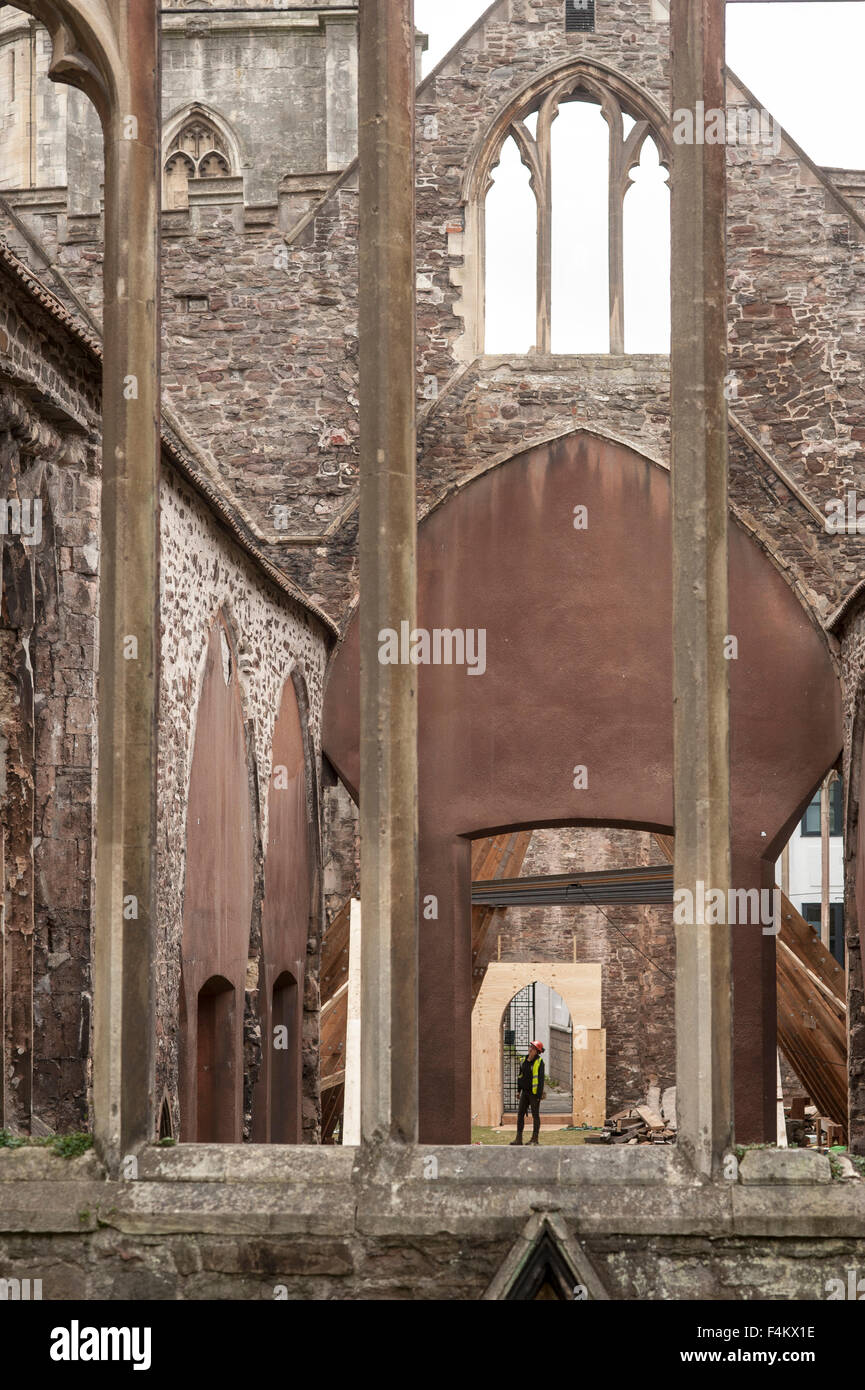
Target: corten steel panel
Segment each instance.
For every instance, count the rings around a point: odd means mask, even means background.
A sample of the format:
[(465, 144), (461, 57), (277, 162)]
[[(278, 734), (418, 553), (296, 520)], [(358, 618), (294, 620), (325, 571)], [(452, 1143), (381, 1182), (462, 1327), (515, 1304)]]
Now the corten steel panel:
[[(462, 1061), (470, 1049), (470, 842), (459, 837), (523, 826), (578, 822), (672, 830), (671, 558), (669, 474), (632, 450), (582, 431), (517, 456), (474, 480), (426, 517), (419, 528), (419, 627), (487, 629), (487, 670), (482, 676), (454, 666), (419, 667), (420, 895), (438, 894), (439, 918), (421, 928), (421, 1137), (427, 1142), (465, 1142), (469, 1133), (469, 1102)], [(842, 746), (839, 688), (824, 641), (770, 559), (735, 523), (730, 532), (730, 627), (739, 644), (738, 659), (730, 662), (732, 714), (731, 757), (734, 885), (762, 887), (788, 830)], [(741, 1138), (765, 1128), (774, 1098), (774, 949), (758, 926), (735, 928), (734, 951), (737, 1134)], [(350, 788), (358, 782), (358, 632), (354, 620), (330, 674), (325, 709), (324, 750)], [(588, 788), (573, 789), (575, 765), (588, 767)], [(575, 506), (588, 507), (588, 529), (574, 529)]]
[[(245, 734), (235, 656), (227, 628), (219, 618), (211, 629), (197, 718), (188, 803), (182, 958), (182, 986), (185, 997), (185, 1035), (181, 1040), (181, 1138), (187, 1141), (205, 1137), (198, 1133), (196, 1102), (198, 992), (207, 981), (219, 975), (234, 988), (235, 1007), (233, 1011), (234, 1103), (233, 1141), (241, 1140), (243, 1063), (242, 1026), (254, 878), (253, 851), (254, 843)], [(223, 633), (231, 651), (231, 679), (226, 683), (223, 667)]]
[[(257, 1142), (300, 1142), (302, 1131), (302, 1037), (304, 972), (310, 911), (309, 836), (303, 730), (293, 681), (289, 678), (285, 683), (273, 736), (271, 773), (268, 794), (268, 829), (262, 912), (262, 959), (260, 1004), (262, 1020), (263, 1065), (259, 1082), (255, 1089), (253, 1135)], [(287, 973), (295, 984), (283, 994), (280, 1019), (272, 1017), (274, 984)], [(289, 1026), (288, 1048), (275, 1055), (273, 1030), (275, 1025)]]

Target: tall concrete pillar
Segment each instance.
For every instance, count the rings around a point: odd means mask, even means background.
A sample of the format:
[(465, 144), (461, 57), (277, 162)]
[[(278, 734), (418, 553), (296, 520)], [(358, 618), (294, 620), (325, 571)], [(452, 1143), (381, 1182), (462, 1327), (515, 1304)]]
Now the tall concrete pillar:
[(359, 190), (360, 510), (360, 797), (362, 936), (362, 1140), (417, 1141), (417, 667), (379, 663), (380, 631), (416, 621), (414, 181), (414, 102), (415, 80), (413, 0), (362, 0), (359, 19)]
[[(728, 633), (726, 403), (725, 146), (695, 140), (672, 146), (672, 418), (675, 887), (696, 895), (698, 882), (726, 893), (730, 883), (729, 787), (729, 683), (724, 639)], [(729, 928), (688, 922), (677, 928), (676, 1024), (679, 1143), (700, 1173), (716, 1172), (732, 1138), (731, 1033), (731, 953)], [(702, 112), (725, 111), (724, 55), (725, 0), (671, 0), (672, 112), (690, 111), (698, 137)]]
[(155, 905), (156, 707), (158, 652), (158, 506), (160, 418), (158, 296), (159, 194), (159, 18), (156, 0), (23, 0), (22, 7), (46, 25), (54, 43), (50, 76), (80, 88), (92, 99), (101, 121), (105, 145), (105, 192), (103, 446), (98, 697), (99, 716), (96, 883), (93, 947), (94, 999), (94, 1128), (98, 1149), (112, 1172), (117, 1172), (124, 1156), (154, 1136), (152, 978)]

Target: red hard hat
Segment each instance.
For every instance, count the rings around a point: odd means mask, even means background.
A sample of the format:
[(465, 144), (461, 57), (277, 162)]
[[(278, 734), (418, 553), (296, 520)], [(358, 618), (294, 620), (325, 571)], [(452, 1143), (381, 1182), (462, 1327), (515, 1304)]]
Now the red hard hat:
[(533, 1040), (530, 1045), (532, 1048), (536, 1049), (539, 1053), (543, 1053), (545, 1049), (542, 1043), (538, 1040)]

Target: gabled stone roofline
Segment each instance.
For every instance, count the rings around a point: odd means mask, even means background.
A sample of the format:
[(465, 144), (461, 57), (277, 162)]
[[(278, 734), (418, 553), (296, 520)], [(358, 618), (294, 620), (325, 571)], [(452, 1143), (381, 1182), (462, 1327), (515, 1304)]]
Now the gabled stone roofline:
[[(783, 141), (808, 168), (838, 202), (842, 211), (865, 233), (865, 215), (839, 189), (829, 175), (848, 171), (828, 170), (818, 165), (789, 134), (784, 127), (779, 125)], [(419, 103), (426, 88), (431, 85), (463, 47), (484, 25), (497, 8), (504, 5), (505, 0), (494, 0), (491, 4), (422, 80), (416, 88), (416, 98)], [(294, 242), (311, 223), (329, 200), (357, 175), (358, 163), (357, 157), (346, 168), (327, 193), (284, 237), (287, 244)], [(754, 94), (731, 69), (727, 68), (727, 79), (754, 108), (763, 109)]]

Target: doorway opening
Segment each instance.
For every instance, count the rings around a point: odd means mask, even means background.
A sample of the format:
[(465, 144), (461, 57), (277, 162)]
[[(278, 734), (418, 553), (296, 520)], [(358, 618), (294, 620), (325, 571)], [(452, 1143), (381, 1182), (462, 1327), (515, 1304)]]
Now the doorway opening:
[(234, 1052), (235, 1034), (235, 991), (229, 981), (220, 976), (213, 976), (204, 984), (198, 994), (197, 1009), (197, 1142), (235, 1142), (236, 1081)]
[(525, 1059), (532, 1041), (537, 1040), (543, 1042), (545, 1069), (545, 1091), (541, 1106), (541, 1115), (564, 1116), (563, 1123), (570, 1123), (573, 1109), (573, 1023), (565, 1001), (550, 985), (535, 981), (518, 991), (507, 1006), (502, 1021), (502, 1114), (506, 1120), (516, 1115), (519, 1100), (518, 1083), (520, 1066)]

